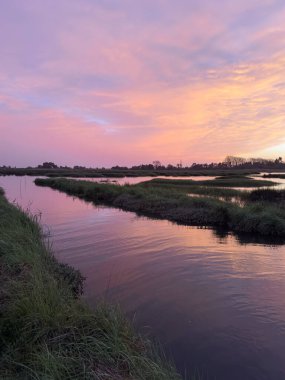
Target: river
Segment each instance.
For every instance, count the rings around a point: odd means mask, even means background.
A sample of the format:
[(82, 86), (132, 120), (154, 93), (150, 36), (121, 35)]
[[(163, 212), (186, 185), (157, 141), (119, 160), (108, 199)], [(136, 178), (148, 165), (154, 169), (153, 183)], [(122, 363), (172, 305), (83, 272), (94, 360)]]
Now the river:
[(140, 330), (159, 339), (182, 373), (192, 374), (196, 371), (203, 375), (203, 379), (232, 380), (285, 380), (285, 245), (259, 243), (253, 239), (242, 241), (230, 234), (221, 235), (212, 230), (181, 226), (166, 221), (150, 219), (116, 209), (93, 205), (51, 189), (35, 186), (32, 177), (0, 177), (0, 183), (10, 201), (15, 201), (24, 208), (28, 208), (34, 213), (41, 214), (41, 222), (51, 242), (57, 258), (79, 269), (86, 277), (84, 296), (89, 304), (94, 307), (98, 299), (103, 297), (112, 302), (118, 302)]

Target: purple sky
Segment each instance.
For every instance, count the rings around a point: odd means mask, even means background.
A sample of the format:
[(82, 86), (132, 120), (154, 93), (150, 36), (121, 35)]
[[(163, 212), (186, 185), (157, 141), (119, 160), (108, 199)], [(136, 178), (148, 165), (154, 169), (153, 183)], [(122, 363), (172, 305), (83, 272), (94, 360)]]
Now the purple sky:
[(33, 166), (46, 160), (68, 165), (109, 166), (116, 164), (128, 165), (157, 160), (174, 163), (182, 160), (184, 164), (221, 160), (228, 154), (272, 157), (285, 155), (285, 1), (275, 0), (186, 0), (116, 0), (0, 0), (0, 165)]

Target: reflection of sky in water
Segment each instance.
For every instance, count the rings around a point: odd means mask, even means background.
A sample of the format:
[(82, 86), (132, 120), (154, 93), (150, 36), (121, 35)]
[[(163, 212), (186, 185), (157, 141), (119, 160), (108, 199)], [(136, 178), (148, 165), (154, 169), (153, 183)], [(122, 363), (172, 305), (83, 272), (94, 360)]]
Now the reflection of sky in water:
[(36, 187), (28, 177), (0, 177), (0, 186), (4, 187), (10, 201), (15, 199), (24, 207), (29, 206), (33, 212), (42, 211), (42, 222), (50, 228), (53, 247), (58, 258), (80, 269), (87, 278), (85, 296), (92, 306), (99, 297), (105, 296), (112, 301), (119, 302), (125, 311), (131, 315), (135, 313), (135, 322), (143, 329), (159, 337), (171, 352), (179, 368), (187, 367), (189, 371), (197, 368), (209, 374), (210, 378), (238, 380), (243, 379), (263, 380), (268, 379), (283, 380), (285, 376), (284, 354), (285, 350), (285, 246), (262, 245), (253, 240), (250, 244), (240, 244), (234, 236), (219, 237), (211, 230), (180, 226), (167, 222), (138, 217), (134, 214), (101, 206), (97, 207), (48, 188)]
[(153, 177), (148, 176), (144, 177), (134, 177), (112, 178), (106, 178), (108, 177), (100, 178), (71, 178), (74, 179), (81, 180), (85, 180), (93, 182), (101, 182), (116, 183), (121, 185), (128, 184), (137, 184), (145, 181), (149, 181), (155, 178), (172, 179), (180, 179), (187, 180), (187, 179), (200, 181), (205, 180), (210, 180), (215, 178), (217, 177), (205, 176), (183, 176), (179, 177), (165, 176), (161, 176)]
[[(217, 177), (211, 176), (187, 176), (176, 177), (168, 176), (170, 177), (160, 176), (157, 177), (138, 177), (108, 178), (72, 178), (79, 180), (85, 180), (95, 182), (101, 182), (116, 183), (121, 185), (128, 184), (136, 184), (142, 182), (151, 180), (155, 178), (172, 179), (179, 179), (186, 180), (188, 179), (196, 181), (212, 180)], [(258, 180), (266, 180), (276, 182), (277, 184), (269, 188), (279, 189), (277, 190), (285, 189), (285, 179), (275, 178), (263, 178), (260, 176), (251, 176), (250, 178)], [(248, 188), (231, 187), (233, 189), (239, 190), (250, 191), (257, 189), (256, 187)]]

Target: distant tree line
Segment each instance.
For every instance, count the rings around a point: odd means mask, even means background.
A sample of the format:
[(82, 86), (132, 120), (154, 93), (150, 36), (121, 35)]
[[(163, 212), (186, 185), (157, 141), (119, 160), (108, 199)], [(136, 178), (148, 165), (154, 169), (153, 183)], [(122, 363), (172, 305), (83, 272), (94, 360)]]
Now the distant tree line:
[(224, 161), (227, 167), (234, 168), (236, 167), (241, 169), (246, 168), (244, 169), (251, 168), (278, 168), (283, 169), (285, 168), (285, 164), (283, 161), (282, 157), (279, 157), (273, 160), (260, 158), (246, 158), (234, 156), (227, 156)]
[[(138, 170), (157, 170), (192, 169), (226, 169), (230, 168), (232, 169), (236, 168), (243, 169), (267, 169), (285, 169), (285, 164), (282, 159), (282, 157), (272, 160), (260, 158), (250, 158), (248, 159), (240, 157), (232, 156), (227, 156), (223, 162), (213, 163), (194, 163), (190, 166), (183, 166), (181, 162), (175, 165), (170, 164), (166, 165), (162, 165), (159, 161), (155, 161), (151, 164), (143, 164), (131, 167), (131, 169)], [(111, 169), (128, 169), (121, 167), (117, 166)]]
[[(123, 166), (118, 166), (118, 165), (111, 167), (111, 170), (141, 170), (149, 171), (164, 170), (175, 170), (179, 169), (188, 170), (213, 169), (265, 169), (285, 169), (285, 163), (281, 156), (275, 159), (251, 158), (246, 158), (235, 156), (227, 156), (223, 162), (213, 163), (194, 163), (189, 166), (183, 166), (181, 161), (175, 165), (171, 164), (164, 165), (158, 160), (151, 162), (153, 163), (136, 165), (131, 167)], [(93, 168), (77, 165), (72, 167), (64, 166), (59, 166), (52, 162), (45, 162), (42, 164), (37, 166), (38, 169), (56, 169), (79, 170), (110, 170), (105, 168)], [(12, 168), (9, 166), (2, 166), (0, 168), (5, 169)]]

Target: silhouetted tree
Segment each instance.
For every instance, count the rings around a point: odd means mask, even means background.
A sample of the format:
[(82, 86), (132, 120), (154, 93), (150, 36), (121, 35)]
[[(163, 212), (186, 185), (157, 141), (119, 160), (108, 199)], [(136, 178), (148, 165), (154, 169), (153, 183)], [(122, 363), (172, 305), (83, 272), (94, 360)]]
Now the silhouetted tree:
[(153, 162), (153, 166), (155, 170), (159, 169), (162, 165), (160, 161), (156, 160), (154, 161)]
[(45, 162), (41, 165), (38, 165), (38, 168), (53, 169), (58, 168), (58, 166), (52, 162)]

